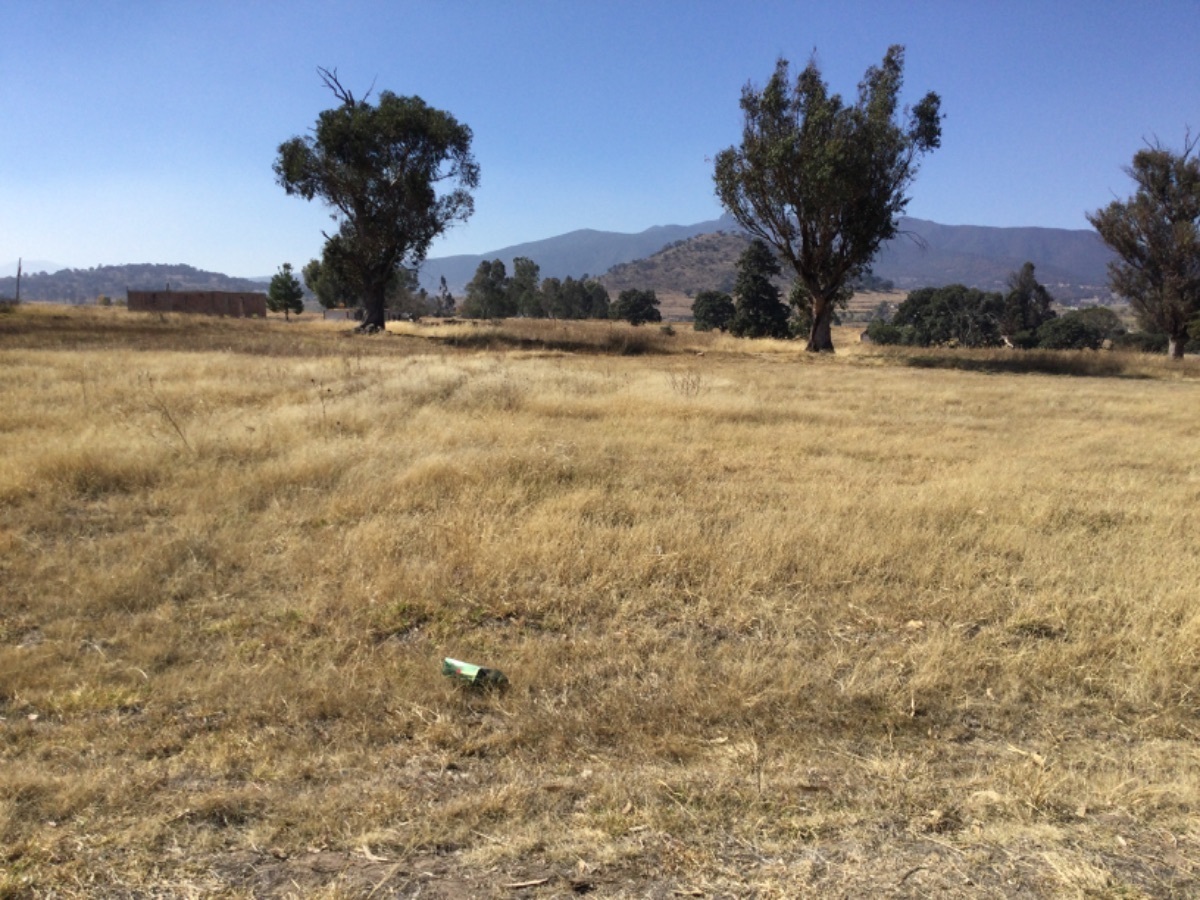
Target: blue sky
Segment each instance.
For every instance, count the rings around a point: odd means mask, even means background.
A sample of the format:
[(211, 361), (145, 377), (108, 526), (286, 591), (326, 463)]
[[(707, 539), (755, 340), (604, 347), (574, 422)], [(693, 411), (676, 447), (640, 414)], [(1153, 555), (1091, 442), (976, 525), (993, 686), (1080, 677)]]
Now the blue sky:
[(814, 51), (831, 88), (851, 97), (864, 71), (894, 42), (907, 46), (905, 99), (914, 102), (930, 89), (943, 95), (943, 148), (924, 159), (908, 214), (948, 224), (1087, 228), (1084, 214), (1132, 190), (1122, 168), (1146, 139), (1180, 147), (1187, 126), (1200, 132), (1200, 1), (1043, 2), (853, 2), (683, 0), (446, 0), (339, 3), (205, 0), (5, 0), (0, 55), (0, 266), (21, 257), (75, 267), (137, 262), (182, 263), (239, 276), (269, 275), (285, 260), (299, 266), (319, 253), (330, 220), (322, 206), (285, 195), (270, 170), (279, 142), (307, 131), (332, 100), (315, 67), (332, 67), (357, 95), (371, 87), (420, 96), (471, 126), (482, 177), (474, 217), (432, 245), (430, 256), (485, 252), (582, 228), (635, 232), (659, 224), (688, 224), (720, 216), (711, 181), (711, 158), (740, 137), (740, 88), (764, 82), (781, 54), (801, 68)]

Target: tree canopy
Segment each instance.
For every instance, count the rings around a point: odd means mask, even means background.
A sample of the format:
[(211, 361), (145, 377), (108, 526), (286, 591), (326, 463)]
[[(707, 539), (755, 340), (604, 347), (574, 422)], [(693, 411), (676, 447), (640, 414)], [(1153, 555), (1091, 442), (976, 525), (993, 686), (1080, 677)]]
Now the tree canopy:
[(1004, 296), (998, 293), (981, 291), (959, 284), (937, 287), (929, 287), (912, 291), (899, 306), (890, 323), (877, 320), (870, 323), (867, 332), (874, 342), (922, 346), (941, 345), (954, 345), (966, 347), (981, 347), (998, 346), (1002, 343), (999, 322), (1004, 306)]
[(1156, 143), (1139, 151), (1125, 171), (1136, 183), (1136, 191), (1127, 201), (1115, 200), (1106, 207), (1088, 215), (1089, 221), (1117, 256), (1109, 265), (1110, 286), (1114, 292), (1128, 299), (1143, 328), (1167, 334), (1169, 354), (1176, 358), (1183, 356), (1190, 323), (1200, 315), (1200, 160), (1194, 154), (1197, 140), (1189, 136), (1178, 154)]
[(1034, 263), (1027, 261), (1020, 270), (1012, 273), (1008, 280), (1009, 291), (1005, 299), (999, 322), (1000, 331), (1015, 346), (1029, 347), (1036, 343), (1038, 329), (1057, 315), (1051, 307), (1054, 299), (1048, 290), (1036, 280)]
[(462, 314), (469, 318), (502, 318), (515, 315), (517, 311), (515, 300), (511, 297), (509, 277), (504, 262), (499, 259), (480, 262), (472, 279), (467, 286), (461, 309)]
[(692, 304), (693, 326), (695, 331), (707, 331), (718, 330), (722, 332), (727, 330), (736, 313), (736, 307), (730, 295), (722, 291), (706, 290), (697, 294)]
[(360, 100), (338, 82), (336, 70), (317, 70), (340, 104), (319, 114), (312, 136), (291, 138), (280, 145), (273, 169), (284, 191), (310, 200), (319, 197), (331, 208), (339, 229), (328, 241), (323, 264), (330, 264), (329, 244), (336, 240), (336, 268), (350, 289), (361, 296), (365, 308), (364, 329), (383, 328), (387, 288), (398, 268), (420, 266), (431, 242), (453, 223), (466, 220), (474, 210), (471, 191), (479, 185), (479, 168), (471, 152), (472, 131), (448, 113), (429, 106), (418, 96), (404, 97), (382, 90), (376, 104), (369, 103), (369, 93)]
[(774, 73), (762, 90), (746, 85), (740, 102), (745, 117), (741, 145), (721, 151), (716, 157), (714, 177), (716, 193), (725, 209), (752, 235), (769, 243), (794, 270), (800, 290), (795, 295), (812, 312), (808, 350), (832, 351), (830, 327), (835, 306), (848, 298), (850, 281), (864, 273), (883, 242), (895, 236), (921, 156), (941, 145), (940, 96), (930, 91), (900, 118), (899, 95), (903, 79), (904, 48), (896, 44), (888, 49), (880, 66), (868, 69), (859, 85), (857, 101), (849, 105), (830, 91), (814, 58), (793, 83), (786, 59), (779, 59)]
[(662, 318), (656, 293), (652, 290), (627, 289), (621, 292), (616, 302), (611, 305), (610, 318), (624, 320), (635, 326), (650, 322), (660, 322)]

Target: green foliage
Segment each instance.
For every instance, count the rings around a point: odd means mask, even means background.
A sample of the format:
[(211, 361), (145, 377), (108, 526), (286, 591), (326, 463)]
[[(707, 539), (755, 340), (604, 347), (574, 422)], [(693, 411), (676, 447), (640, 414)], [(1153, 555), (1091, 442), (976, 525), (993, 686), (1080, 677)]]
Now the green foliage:
[(1005, 298), (999, 321), (999, 327), (1002, 334), (1009, 337), (1014, 346), (1020, 346), (1022, 342), (1029, 341), (1042, 325), (1055, 317), (1052, 307), (1054, 299), (1046, 288), (1036, 280), (1034, 263), (1027, 261), (1020, 270), (1010, 274), (1008, 281), (1009, 291)]
[(866, 329), (866, 334), (871, 343), (886, 345), (896, 345), (905, 343), (906, 332), (902, 328), (882, 319), (872, 319)]
[(764, 241), (756, 239), (751, 242), (738, 260), (735, 284), (735, 314), (730, 324), (730, 331), (734, 336), (752, 338), (786, 338), (790, 336), (788, 307), (781, 301), (779, 288), (773, 283), (781, 270), (775, 255)]
[(917, 346), (950, 345), (969, 347), (1000, 346), (1002, 342), (999, 323), (1004, 307), (1004, 297), (998, 293), (989, 293), (957, 284), (939, 288), (923, 288), (913, 292), (899, 305), (890, 325), (871, 323), (867, 335), (879, 343), (898, 343)]
[[(1110, 309), (1103, 307), (1092, 307), (1068, 312), (1059, 317), (1047, 321), (1037, 330), (1037, 346), (1044, 349), (1099, 349), (1109, 342), (1116, 344), (1126, 331), (1119, 316)], [(1165, 336), (1161, 346), (1157, 350), (1165, 349)]]
[(693, 301), (692, 308), (694, 323), (694, 330), (705, 332), (715, 330), (726, 332), (736, 313), (736, 308), (733, 300), (728, 293), (719, 291), (707, 290), (699, 293)]
[(508, 277), (503, 261), (499, 259), (481, 263), (467, 289), (461, 310), (462, 315), (473, 318), (501, 318), (513, 316), (566, 319), (609, 318), (609, 294), (602, 284), (586, 276), (581, 280), (569, 276), (564, 279), (549, 277), (538, 283), (539, 266), (530, 259), (519, 257), (514, 260), (514, 274)]
[[(376, 105), (355, 97), (337, 81), (336, 72), (321, 69), (320, 75), (341, 104), (320, 114), (312, 136), (292, 138), (279, 146), (274, 171), (285, 192), (311, 200), (319, 196), (332, 210), (339, 231), (328, 241), (322, 264), (333, 263), (350, 290), (362, 297), (366, 312), (364, 328), (382, 327), (387, 291), (397, 270), (403, 266), (416, 267), (423, 261), (431, 242), (452, 224), (467, 219), (473, 211), (472, 191), (479, 183), (479, 168), (471, 152), (472, 131), (446, 112), (430, 107), (419, 97), (402, 97), (383, 90)], [(328, 244), (339, 242), (331, 258)]]
[(509, 280), (503, 260), (481, 261), (473, 278), (468, 284), (460, 312), (464, 317), (497, 319), (515, 315), (517, 311), (509, 290)]
[(1105, 330), (1094, 317), (1089, 317), (1081, 311), (1072, 311), (1043, 324), (1037, 333), (1038, 339), (1038, 347), (1044, 349), (1099, 349), (1107, 338)]
[(569, 276), (564, 279), (546, 279), (542, 286), (544, 297), (545, 314), (552, 318), (564, 319), (609, 318), (609, 300), (607, 291), (595, 280), (578, 280)]
[(610, 318), (610, 299), (607, 289), (599, 282), (595, 280), (585, 280), (584, 284), (587, 298), (586, 318), (601, 319)]
[(304, 290), (294, 274), (290, 263), (285, 262), (271, 279), (267, 296), (267, 307), (274, 312), (284, 312), (286, 319), (290, 319), (290, 313), (301, 314), (304, 309), (303, 300)]
[(325, 245), (322, 260), (313, 259), (302, 269), (302, 275), (305, 285), (316, 297), (321, 306), (327, 309), (358, 306), (358, 297), (344, 278), (339, 274), (336, 267), (337, 254), (330, 254), (330, 248), (338, 241), (336, 237)]
[(838, 94), (830, 94), (814, 58), (792, 84), (787, 60), (780, 59), (767, 85), (761, 91), (747, 85), (741, 97), (744, 125), (741, 144), (718, 153), (714, 173), (716, 193), (726, 210), (752, 235), (770, 244), (793, 269), (803, 290), (797, 299), (812, 310), (808, 350), (833, 350), (830, 328), (835, 307), (849, 297), (851, 280), (863, 276), (882, 243), (897, 234), (898, 222), (908, 203), (907, 190), (916, 176), (918, 157), (940, 146), (941, 128), (940, 97), (931, 91), (900, 118), (899, 95), (903, 79), (904, 49), (897, 45), (889, 48), (880, 66), (869, 68), (859, 86), (857, 102), (847, 105)]
[(1156, 144), (1139, 151), (1125, 170), (1137, 185), (1134, 195), (1088, 215), (1088, 219), (1118, 258), (1109, 264), (1110, 286), (1115, 293), (1128, 298), (1143, 329), (1164, 333), (1168, 339), (1169, 353), (1176, 358), (1183, 356), (1190, 322), (1200, 315), (1200, 159), (1193, 155), (1197, 140), (1188, 137), (1180, 154)]
[(543, 306), (541, 293), (539, 289), (539, 267), (533, 260), (523, 257), (518, 257), (513, 260), (513, 272), (508, 285), (509, 298), (506, 305), (518, 315), (529, 317), (544, 317), (546, 312)]
[(650, 322), (658, 322), (662, 320), (658, 298), (653, 290), (645, 290), (629, 289), (621, 292), (616, 303), (612, 304), (610, 311), (610, 318), (624, 320), (635, 326)]
[(867, 270), (850, 280), (850, 287), (854, 292), (891, 292), (895, 286), (893, 281), (889, 279), (884, 279)]

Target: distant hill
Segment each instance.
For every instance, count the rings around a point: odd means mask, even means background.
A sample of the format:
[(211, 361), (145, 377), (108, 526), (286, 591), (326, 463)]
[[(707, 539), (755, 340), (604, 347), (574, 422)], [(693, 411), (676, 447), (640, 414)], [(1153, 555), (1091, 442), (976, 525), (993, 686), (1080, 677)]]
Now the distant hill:
[(541, 277), (598, 276), (618, 264), (649, 256), (671, 243), (698, 235), (737, 227), (731, 218), (723, 218), (685, 226), (675, 225), (657, 226), (633, 234), (585, 229), (538, 241), (515, 245), (478, 255), (460, 255), (428, 259), (421, 268), (420, 279), (421, 285), (432, 292), (437, 290), (440, 278), (444, 276), (451, 291), (459, 295), (474, 275), (480, 262), (501, 259), (511, 274), (513, 258), (526, 256), (539, 264)]
[(732, 291), (737, 260), (747, 247), (750, 238), (742, 232), (732, 230), (706, 233), (669, 244), (650, 256), (618, 264), (607, 271), (599, 280), (613, 296), (626, 289), (651, 289), (657, 292), (678, 292), (691, 296), (705, 290)]
[[(686, 293), (707, 289), (730, 289), (733, 267), (747, 240), (730, 216), (689, 226), (663, 226), (632, 234), (583, 230), (540, 241), (508, 247), (487, 254), (429, 259), (421, 271), (421, 284), (434, 291), (442, 274), (453, 292), (460, 295), (481, 261), (499, 258), (511, 269), (512, 258), (525, 255), (540, 264), (542, 277), (598, 276), (611, 292), (633, 287)], [(986, 290), (1004, 290), (1008, 276), (1029, 260), (1035, 264), (1038, 277), (1062, 303), (1108, 296), (1106, 266), (1112, 254), (1094, 231), (1023, 227), (949, 226), (914, 218), (901, 219), (901, 234), (884, 246), (873, 268), (874, 276), (892, 281), (898, 290), (958, 283)]]
[[(163, 290), (169, 285), (172, 290), (243, 291), (265, 291), (267, 285), (257, 280), (232, 277), (217, 273), (199, 270), (187, 265), (127, 264), (83, 269), (64, 269), (53, 273), (39, 272), (31, 274), (26, 267), (21, 280), (21, 299), (75, 303), (91, 302), (102, 295), (118, 299), (124, 298), (127, 290)], [(16, 288), (16, 277), (0, 278), (0, 296), (14, 297)]]
[[(947, 226), (907, 217), (901, 221), (901, 235), (884, 246), (872, 270), (875, 277), (892, 282), (897, 290), (906, 291), (921, 287), (961, 283), (984, 290), (1005, 291), (1009, 275), (1029, 260), (1035, 264), (1038, 278), (1059, 301), (1067, 304), (1108, 296), (1106, 266), (1113, 255), (1094, 232), (1037, 228), (996, 228), (972, 226)], [(667, 246), (648, 257), (618, 264), (599, 278), (611, 292), (637, 288), (691, 295), (705, 289), (732, 290), (736, 260), (749, 240), (743, 232), (732, 230), (696, 236)]]
[(10, 263), (0, 264), (0, 278), (9, 277), (15, 277), (18, 271), (19, 264), (24, 275), (32, 273), (46, 271), (56, 271), (66, 267), (50, 261), (24, 259), (26, 260), (14, 260)]
[(1107, 265), (1113, 254), (1094, 231), (1025, 227), (948, 226), (907, 217), (901, 221), (902, 234), (885, 245), (875, 263), (874, 274), (893, 281), (900, 290), (959, 283), (985, 290), (1003, 290), (1009, 274), (1029, 261), (1035, 264), (1037, 277), (1060, 302), (1107, 296)]
[[(704, 289), (731, 289), (734, 265), (747, 239), (730, 217), (686, 225), (658, 226), (631, 234), (583, 229), (543, 240), (510, 246), (485, 254), (427, 259), (420, 273), (421, 284), (433, 293), (444, 275), (451, 291), (460, 297), (481, 261), (499, 258), (512, 270), (512, 259), (524, 255), (539, 264), (542, 277), (599, 276), (612, 293), (632, 287), (689, 295)], [(901, 219), (901, 235), (884, 246), (874, 266), (875, 276), (892, 281), (898, 290), (958, 283), (986, 290), (1002, 290), (1009, 275), (1029, 260), (1036, 266), (1038, 279), (1063, 303), (1108, 297), (1106, 266), (1112, 255), (1094, 231), (1039, 228), (1003, 228), (976, 226), (949, 226), (913, 218)], [(183, 265), (134, 264), (30, 273), (32, 263), (25, 265), (21, 286), (22, 299), (89, 303), (100, 295), (121, 298), (127, 289), (154, 289), (264, 291), (268, 280), (236, 278)], [(0, 297), (15, 295), (15, 277), (0, 278)]]

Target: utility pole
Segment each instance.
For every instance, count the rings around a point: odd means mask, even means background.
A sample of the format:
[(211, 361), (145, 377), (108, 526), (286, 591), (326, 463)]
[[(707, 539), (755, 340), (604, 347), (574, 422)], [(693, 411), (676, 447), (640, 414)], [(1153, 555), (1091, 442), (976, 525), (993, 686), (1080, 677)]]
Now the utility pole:
[(19, 258), (16, 282), (15, 302), (19, 304), (20, 300), (20, 286), (22, 270), (22, 258)]

